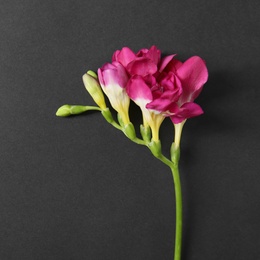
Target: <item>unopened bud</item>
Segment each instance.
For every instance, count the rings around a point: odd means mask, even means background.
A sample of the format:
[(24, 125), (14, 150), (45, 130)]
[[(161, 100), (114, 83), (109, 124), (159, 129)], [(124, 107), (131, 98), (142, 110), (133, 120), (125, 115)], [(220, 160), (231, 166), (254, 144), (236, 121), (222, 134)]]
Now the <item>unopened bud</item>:
[(64, 105), (62, 106), (57, 110), (56, 115), (60, 117), (66, 117), (72, 115), (80, 114), (86, 111), (87, 111), (87, 107), (86, 106), (76, 105)]
[(86, 89), (92, 97), (93, 99), (96, 103), (101, 109), (105, 109), (106, 107), (104, 95), (101, 89), (101, 87), (97, 79), (97, 78), (96, 74), (92, 71), (88, 71), (87, 73), (83, 75), (83, 82), (85, 86)]

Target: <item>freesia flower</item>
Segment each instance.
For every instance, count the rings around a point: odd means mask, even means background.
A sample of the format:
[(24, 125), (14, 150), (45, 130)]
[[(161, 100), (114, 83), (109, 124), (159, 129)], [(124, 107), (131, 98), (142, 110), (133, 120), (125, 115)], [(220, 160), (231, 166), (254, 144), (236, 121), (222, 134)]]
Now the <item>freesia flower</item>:
[(151, 87), (153, 95), (153, 100), (145, 107), (147, 108), (162, 112), (165, 116), (169, 116), (174, 124), (180, 123), (188, 118), (200, 115), (204, 112), (199, 105), (193, 102), (195, 98), (199, 95), (204, 85), (208, 78), (208, 72), (204, 61), (198, 56), (192, 57), (182, 64), (181, 62), (173, 59), (167, 64), (161, 73), (158, 84)]
[(107, 96), (112, 106), (118, 113), (122, 119), (123, 123), (126, 125), (130, 123), (128, 112), (129, 108), (130, 100), (126, 92), (125, 88), (128, 80), (128, 76), (124, 67), (119, 63), (120, 62), (115, 61), (111, 63), (113, 64), (107, 63), (102, 67), (98, 69), (98, 78), (102, 88), (104, 92)]
[[(57, 110), (56, 115), (64, 117), (79, 114), (91, 110), (100, 111), (106, 121), (122, 132), (132, 141), (138, 144), (146, 146), (154, 156), (166, 165), (170, 167), (173, 178), (176, 206), (176, 219), (174, 260), (181, 260), (182, 238), (182, 202), (181, 183), (178, 165), (180, 157), (180, 143), (182, 131), (186, 119), (203, 114), (201, 107), (194, 102), (200, 93), (208, 78), (208, 72), (205, 63), (200, 57), (196, 56), (192, 57), (183, 63), (176, 59), (174, 54), (161, 58), (161, 52), (155, 45), (149, 49), (142, 49), (135, 54), (130, 48), (125, 47), (120, 50), (115, 51), (112, 58), (112, 63), (107, 63), (98, 69), (98, 77), (93, 71), (88, 71), (83, 77), (83, 81), (87, 90), (99, 107), (95, 106), (69, 105), (63, 105)], [(170, 150), (170, 158), (164, 155), (159, 137), (159, 129), (165, 117), (170, 117), (174, 125), (174, 138)], [(130, 121), (128, 111), (129, 110), (130, 98), (140, 107), (143, 117), (143, 125), (140, 126), (140, 132), (142, 139), (137, 136), (134, 125)], [(118, 122), (114, 121), (113, 117), (108, 107), (106, 107), (103, 91), (106, 94), (112, 106), (118, 113)]]
[(183, 63), (174, 58), (175, 54), (167, 56), (161, 59), (161, 52), (154, 45), (149, 49), (142, 49), (135, 54), (130, 48), (126, 47), (116, 51), (113, 55), (112, 62), (119, 62), (127, 71), (130, 78), (127, 84), (127, 93), (132, 100), (141, 108), (143, 116), (144, 124), (150, 126), (153, 134), (153, 138), (157, 139), (159, 128), (165, 116), (170, 117), (173, 123), (177, 124), (182, 122), (189, 118), (200, 115), (203, 111), (200, 106), (193, 102), (195, 98), (199, 95), (205, 82), (207, 81), (208, 75), (207, 69), (203, 60), (197, 56), (192, 57)]

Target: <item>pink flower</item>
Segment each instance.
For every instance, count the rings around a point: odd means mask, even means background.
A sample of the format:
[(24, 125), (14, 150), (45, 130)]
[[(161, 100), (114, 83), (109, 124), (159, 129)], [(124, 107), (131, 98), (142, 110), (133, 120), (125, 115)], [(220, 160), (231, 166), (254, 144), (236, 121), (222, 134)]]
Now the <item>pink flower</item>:
[(149, 49), (142, 49), (136, 55), (133, 51), (126, 47), (120, 51), (116, 51), (113, 56), (113, 60), (120, 62), (128, 72), (130, 78), (127, 84), (126, 91), (130, 98), (141, 108), (145, 124), (150, 126), (155, 137), (157, 140), (159, 127), (165, 116), (170, 117), (173, 123), (177, 124), (182, 122), (189, 118), (202, 114), (203, 112), (200, 106), (193, 102), (199, 94), (208, 78), (208, 74), (206, 66), (203, 60), (197, 56), (192, 57), (183, 63), (174, 58), (175, 54), (167, 56), (162, 59), (160, 57), (160, 52), (154, 45)]
[(122, 48), (121, 52), (118, 50), (113, 54), (112, 61), (117, 61), (123, 65), (129, 74), (130, 76), (135, 75), (146, 76), (150, 74), (153, 74), (157, 72), (157, 66), (160, 60), (161, 53), (160, 50), (158, 50), (156, 46), (152, 46), (149, 50), (147, 49), (142, 49), (138, 52), (135, 54), (130, 48), (126, 47)]
[(188, 118), (200, 115), (203, 111), (200, 106), (193, 102), (195, 98), (199, 95), (208, 78), (208, 72), (204, 61), (198, 56), (192, 57), (182, 64), (181, 62), (174, 59), (170, 60), (163, 69), (157, 79), (157, 84), (150, 86), (153, 96), (153, 100), (145, 106), (149, 109), (155, 110), (162, 113), (166, 116), (170, 116), (170, 117), (174, 124), (180, 123)]
[[(142, 110), (144, 125), (150, 125), (155, 139), (157, 139), (160, 125), (165, 117), (170, 117), (173, 123), (177, 124), (182, 122), (189, 118), (202, 114), (203, 110), (194, 101), (200, 93), (204, 85), (208, 78), (208, 72), (205, 63), (200, 57), (196, 56), (192, 57), (183, 63), (174, 58), (175, 54), (167, 56), (161, 59), (161, 52), (154, 45), (149, 49), (142, 49), (135, 54), (130, 48), (126, 47), (116, 51), (113, 55), (112, 60), (112, 64), (106, 65), (107, 69), (111, 70), (111, 66), (115, 66), (122, 71), (122, 66), (126, 72), (114, 74), (110, 71), (108, 78), (113, 74), (112, 78), (119, 76), (123, 76), (124, 84), (118, 84), (126, 87), (126, 91), (128, 95)], [(108, 92), (103, 86), (104, 91), (109, 97), (113, 96), (112, 105), (118, 112), (118, 106), (113, 105), (118, 102), (119, 96), (112, 91)], [(102, 83), (102, 77), (99, 76), (101, 85), (107, 85)], [(119, 82), (121, 79), (117, 79)]]
[(126, 125), (130, 122), (128, 113), (130, 101), (125, 89), (128, 79), (127, 73), (124, 67), (119, 62), (115, 61), (111, 63), (113, 64), (108, 63), (104, 64), (104, 66), (98, 69), (98, 78), (101, 86), (104, 92), (107, 96), (113, 108), (118, 112), (122, 119), (125, 125)]

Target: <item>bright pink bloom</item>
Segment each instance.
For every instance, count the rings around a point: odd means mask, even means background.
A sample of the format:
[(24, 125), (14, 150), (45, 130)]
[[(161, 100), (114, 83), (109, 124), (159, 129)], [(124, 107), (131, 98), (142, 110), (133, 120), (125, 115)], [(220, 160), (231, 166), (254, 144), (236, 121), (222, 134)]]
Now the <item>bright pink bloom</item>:
[(200, 57), (196, 56), (192, 57), (183, 63), (174, 58), (175, 54), (167, 56), (161, 59), (161, 52), (154, 45), (149, 49), (142, 49), (135, 54), (132, 50), (127, 47), (122, 48), (122, 50), (117, 50), (113, 55), (112, 61), (120, 63), (124, 67), (128, 74), (129, 78), (126, 89), (128, 95), (142, 110), (144, 119), (147, 121), (151, 120), (151, 112), (155, 114), (159, 114), (170, 117), (174, 124), (179, 123), (191, 117), (197, 116), (203, 113), (201, 107), (193, 102), (201, 91), (208, 77), (208, 72), (205, 63)]
[(151, 90), (153, 94), (153, 101), (147, 104), (146, 108), (159, 111), (167, 116), (169, 115), (174, 124), (181, 122), (188, 118), (200, 115), (204, 112), (199, 105), (193, 103), (194, 99), (198, 96), (208, 78), (208, 72), (204, 61), (198, 56), (192, 57), (182, 64), (182, 63), (174, 59), (173, 59), (167, 63), (157, 80), (158, 86), (151, 86)]

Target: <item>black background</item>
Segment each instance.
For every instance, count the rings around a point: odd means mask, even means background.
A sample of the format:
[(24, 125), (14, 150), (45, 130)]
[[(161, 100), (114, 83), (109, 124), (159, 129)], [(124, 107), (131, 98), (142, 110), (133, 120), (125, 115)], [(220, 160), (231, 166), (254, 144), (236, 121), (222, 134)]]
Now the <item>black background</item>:
[[(206, 60), (209, 73), (209, 80), (197, 101), (206, 112), (203, 116), (188, 120), (184, 128), (182, 141), (181, 170), (184, 209), (183, 260), (259, 260), (260, 249), (259, 226), (260, 213), (259, 136), (260, 121), (259, 88), (259, 33), (259, 1), (230, 0), (162, 1), (99, 1), (95, 0), (69, 1), (28, 1), (8, 1), (0, 0), (0, 91), (1, 139), (0, 154), (0, 260), (36, 259), (47, 260), (55, 259), (126, 260), (163, 260), (173, 259), (173, 237), (175, 225), (175, 208), (173, 184), (169, 169), (153, 157), (148, 150), (131, 142), (120, 132), (106, 123), (99, 113), (90, 113), (80, 116), (63, 119), (55, 116), (56, 109), (65, 103), (93, 105), (93, 101), (84, 88), (81, 77), (89, 69), (95, 70), (110, 60), (113, 52), (127, 45), (135, 51), (155, 45), (165, 54), (178, 53), (178, 59), (183, 61), (196, 54)], [(165, 120), (161, 130), (162, 149), (167, 154), (173, 137), (173, 127), (170, 120)], [(138, 125), (141, 121), (139, 110), (132, 104), (131, 117)]]

